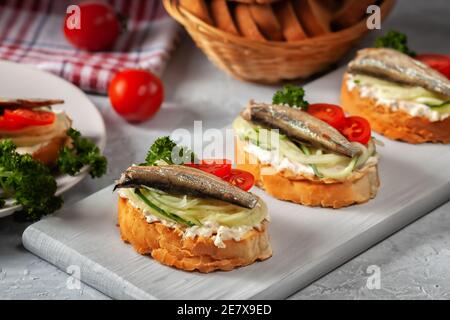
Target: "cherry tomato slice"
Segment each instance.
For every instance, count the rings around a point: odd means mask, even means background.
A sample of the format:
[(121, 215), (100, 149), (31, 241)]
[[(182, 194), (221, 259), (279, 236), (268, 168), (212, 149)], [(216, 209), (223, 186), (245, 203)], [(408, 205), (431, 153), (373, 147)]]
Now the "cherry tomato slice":
[(25, 126), (16, 122), (9, 120), (5, 119), (5, 117), (4, 116), (0, 116), (0, 131), (15, 131), (23, 129)]
[(55, 121), (56, 117), (53, 112), (37, 110), (23, 109), (10, 110), (6, 109), (4, 113), (5, 120), (11, 121), (23, 126), (36, 126), (47, 125), (51, 124)]
[(254, 185), (255, 181), (254, 176), (250, 173), (249, 172), (237, 169), (232, 169), (230, 175), (226, 176), (224, 180), (236, 186), (245, 191), (247, 191), (251, 189)]
[(426, 64), (437, 71), (441, 73), (445, 76), (450, 79), (450, 56), (449, 56), (442, 54), (420, 54), (414, 58)]
[(341, 133), (351, 142), (358, 142), (363, 144), (367, 144), (371, 137), (371, 128), (369, 122), (365, 119), (361, 117), (357, 116), (346, 117), (344, 125), (341, 129)]
[(312, 115), (327, 123), (333, 127), (338, 129), (342, 127), (345, 119), (345, 115), (342, 108), (339, 106), (331, 104), (325, 104), (322, 103), (318, 104), (309, 104), (307, 112)]
[(204, 171), (219, 177), (222, 178), (226, 177), (226, 176), (230, 175), (231, 171), (232, 162), (230, 160), (226, 159), (204, 159), (199, 163), (198, 164), (194, 163), (184, 164), (188, 166), (196, 168), (200, 170)]

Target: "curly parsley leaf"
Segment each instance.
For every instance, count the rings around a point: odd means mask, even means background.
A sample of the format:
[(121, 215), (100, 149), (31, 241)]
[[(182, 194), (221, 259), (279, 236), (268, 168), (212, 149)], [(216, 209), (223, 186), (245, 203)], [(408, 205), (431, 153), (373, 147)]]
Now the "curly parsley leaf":
[(288, 84), (284, 86), (282, 90), (277, 91), (274, 95), (272, 100), (273, 104), (286, 104), (292, 107), (296, 108), (300, 108), (304, 110), (307, 110), (309, 103), (304, 99), (305, 93), (303, 88)]
[(407, 44), (407, 38), (406, 34), (394, 30), (390, 30), (385, 36), (379, 36), (375, 41), (375, 48), (389, 48), (394, 49), (408, 55), (412, 57), (416, 56), (416, 53), (414, 51), (410, 50)]
[(157, 139), (150, 148), (147, 154), (145, 161), (143, 165), (153, 166), (154, 165), (158, 165), (158, 163), (163, 162), (167, 164), (181, 164), (191, 162), (191, 163), (196, 161), (196, 156), (192, 151), (187, 148), (181, 147), (179, 146), (167, 136), (165, 136)]
[[(37, 220), (43, 216), (53, 212), (60, 208), (62, 204), (62, 198), (55, 196), (57, 184), (48, 167), (35, 160), (28, 154), (22, 155), (16, 152), (16, 147), (12, 141), (5, 140), (0, 143), (0, 186), (3, 192), (3, 197), (8, 197), (12, 198), (19, 204), (24, 207), (20, 213), (26, 220)], [(5, 202), (3, 198), (0, 204), (4, 205)]]
[(81, 136), (80, 132), (72, 128), (67, 131), (67, 135), (72, 139), (72, 146), (66, 146), (60, 151), (57, 163), (58, 170), (62, 173), (72, 175), (76, 175), (85, 165), (89, 165), (89, 172), (92, 178), (96, 178), (100, 177), (106, 173), (107, 165), (107, 159), (100, 152), (99, 148), (90, 140)]

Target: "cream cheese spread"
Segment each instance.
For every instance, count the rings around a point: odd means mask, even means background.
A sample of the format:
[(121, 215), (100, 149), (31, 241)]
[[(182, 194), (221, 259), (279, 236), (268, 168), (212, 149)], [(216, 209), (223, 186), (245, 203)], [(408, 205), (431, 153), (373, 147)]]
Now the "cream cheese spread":
[(269, 220), (269, 218), (266, 211), (265, 217), (261, 222), (254, 225), (250, 225), (231, 227), (220, 225), (216, 222), (207, 220), (203, 221), (201, 226), (194, 226), (185, 228), (179, 224), (162, 219), (160, 219), (154, 215), (152, 213), (144, 203), (138, 201), (129, 194), (133, 191), (133, 189), (119, 189), (118, 193), (121, 198), (127, 199), (131, 206), (141, 211), (144, 215), (148, 223), (159, 222), (168, 227), (173, 228), (178, 228), (183, 231), (183, 238), (194, 238), (197, 236), (208, 237), (212, 238), (216, 247), (225, 248), (226, 246), (224, 242), (226, 240), (231, 240), (240, 241), (246, 233), (254, 229), (260, 230), (262, 226), (262, 221)]
[[(407, 90), (411, 93), (412, 89), (405, 89), (403, 86), (390, 82), (367, 76), (349, 74), (346, 83), (348, 91), (358, 88), (361, 97), (374, 99), (378, 105), (388, 106), (392, 111), (402, 110), (414, 117), (424, 117), (432, 122), (441, 121), (450, 116), (450, 113), (444, 113), (434, 110), (427, 105), (414, 100), (414, 96), (406, 97), (410, 99), (402, 99), (400, 96)], [(413, 90), (421, 92), (425, 95), (431, 94), (425, 89), (418, 87), (414, 87)], [(397, 93), (397, 98), (393, 98), (393, 93)]]

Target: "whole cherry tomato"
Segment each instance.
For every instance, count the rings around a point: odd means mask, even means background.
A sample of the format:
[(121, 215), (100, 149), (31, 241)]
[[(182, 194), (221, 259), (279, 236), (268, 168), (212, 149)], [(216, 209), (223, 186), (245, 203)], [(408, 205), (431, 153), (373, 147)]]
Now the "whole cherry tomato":
[(117, 73), (112, 80), (109, 86), (109, 97), (112, 105), (116, 112), (130, 122), (142, 122), (152, 117), (160, 108), (164, 98), (164, 90), (163, 85), (159, 78), (152, 74), (151, 72), (139, 69), (129, 69)]
[[(115, 10), (108, 4), (96, 1), (87, 1), (79, 4), (79, 12), (68, 13), (64, 21), (64, 33), (66, 38), (71, 44), (80, 49), (91, 51), (99, 51), (109, 49), (114, 45), (120, 33), (121, 25)], [(77, 21), (77, 15), (80, 15)], [(79, 22), (78, 27), (76, 22)]]
[(309, 104), (307, 112), (312, 115), (327, 123), (338, 130), (344, 124), (345, 116), (343, 109), (339, 106), (331, 104), (320, 103), (316, 104)]

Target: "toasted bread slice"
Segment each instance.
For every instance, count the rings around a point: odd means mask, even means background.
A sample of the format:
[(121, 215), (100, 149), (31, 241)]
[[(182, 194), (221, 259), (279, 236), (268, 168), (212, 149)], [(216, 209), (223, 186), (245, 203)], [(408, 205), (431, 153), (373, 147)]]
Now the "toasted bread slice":
[(299, 21), (296, 14), (293, 6), (291, 0), (288, 0), (273, 4), (274, 11), (281, 25), (283, 35), (285, 39), (289, 42), (301, 40), (307, 38), (306, 33)]
[(417, 116), (412, 116), (402, 110), (397, 110), (393, 111), (388, 105), (381, 104), (372, 98), (366, 97), (362, 97), (357, 87), (350, 91), (347, 85), (347, 75), (344, 75), (341, 91), (341, 105), (343, 109), (351, 114), (361, 116), (367, 119), (370, 123), (373, 130), (388, 137), (389, 139), (399, 140), (414, 144), (429, 142), (438, 143), (450, 143), (450, 117), (440, 121), (431, 122), (427, 117)]
[(340, 10), (336, 14), (333, 18), (331, 23), (334, 29), (342, 29), (350, 27), (358, 23), (365, 16), (366, 12), (368, 6), (376, 3), (376, 0), (345, 0), (344, 4)]
[(319, 36), (331, 32), (330, 24), (332, 17), (332, 13), (319, 3), (314, 0), (294, 0), (294, 7), (298, 17), (302, 25), (305, 29), (309, 37)]
[(245, 151), (245, 143), (236, 137), (235, 152), (237, 159), (237, 168), (252, 173), (255, 178), (256, 185), (263, 189), (275, 198), (309, 206), (318, 206), (335, 208), (336, 209), (354, 204), (363, 203), (368, 201), (376, 196), (379, 186), (379, 181), (377, 165), (371, 165), (354, 172), (350, 177), (343, 181), (330, 179), (324, 180), (294, 173), (289, 171), (278, 172), (269, 164), (263, 164), (253, 155)]
[(238, 3), (235, 8), (235, 18), (240, 34), (249, 39), (262, 41), (266, 40), (264, 36), (259, 29), (256, 23), (253, 19), (251, 14), (250, 9), (248, 4)]
[(214, 25), (213, 21), (209, 12), (209, 9), (207, 4), (205, 0), (180, 0), (180, 5), (185, 9), (203, 21), (211, 25)]
[(272, 251), (269, 240), (268, 231), (268, 221), (263, 221), (261, 230), (253, 229), (247, 232), (240, 241), (230, 240), (224, 240), (226, 248), (219, 248), (215, 246), (213, 237), (198, 236), (194, 238), (183, 238), (183, 231), (177, 227), (169, 227), (159, 222), (148, 223), (142, 211), (131, 206), (127, 199), (119, 197), (118, 210), (118, 222), (122, 239), (126, 242), (131, 244), (138, 253), (145, 255), (149, 254), (156, 260), (165, 265), (188, 271), (198, 271), (206, 273), (217, 270), (228, 271), (238, 267), (249, 265), (258, 260), (265, 260), (272, 256)]
[(238, 2), (248, 4), (268, 4), (276, 2), (278, 2), (281, 0), (228, 0), (231, 2)]
[(211, 14), (214, 21), (216, 27), (224, 31), (235, 35), (239, 35), (239, 32), (231, 14), (230, 9), (226, 0), (211, 0)]
[(44, 144), (37, 150), (32, 153), (33, 158), (50, 167), (55, 166), (58, 158), (60, 150), (65, 146), (71, 144), (71, 139), (67, 136), (59, 136), (61, 137), (56, 137)]
[(281, 26), (270, 4), (254, 4), (249, 6), (250, 12), (252, 17), (259, 29), (267, 39), (275, 41), (283, 41), (283, 35)]

